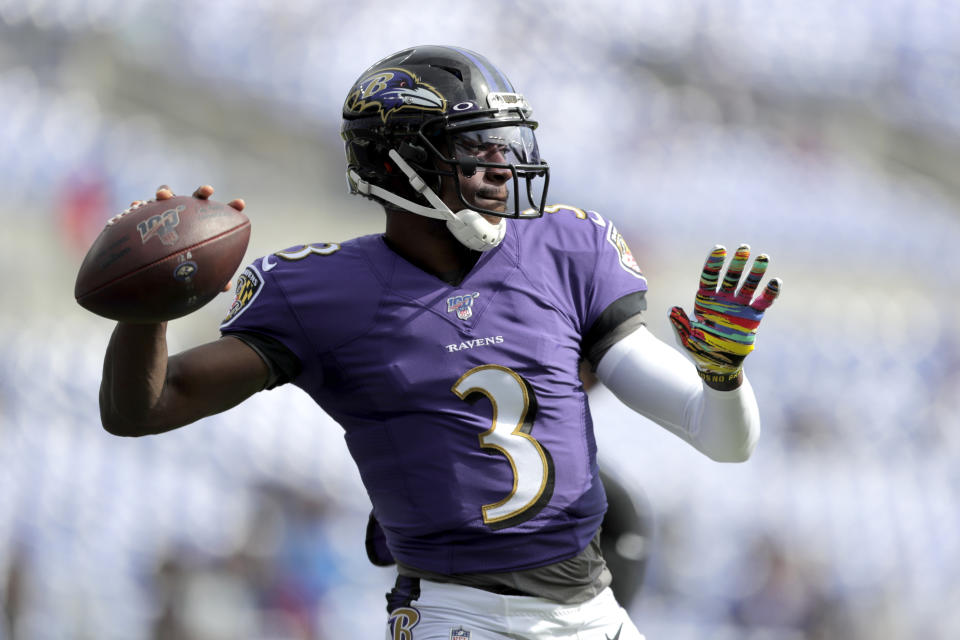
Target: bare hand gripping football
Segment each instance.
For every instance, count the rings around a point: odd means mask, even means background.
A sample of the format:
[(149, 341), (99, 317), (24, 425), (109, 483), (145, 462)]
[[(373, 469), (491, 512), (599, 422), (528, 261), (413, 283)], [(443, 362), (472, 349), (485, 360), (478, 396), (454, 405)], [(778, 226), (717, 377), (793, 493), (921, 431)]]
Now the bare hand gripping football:
[(737, 289), (745, 266), (750, 256), (750, 247), (743, 243), (736, 252), (719, 287), (720, 274), (726, 257), (726, 249), (719, 244), (712, 250), (704, 265), (694, 306), (694, 319), (690, 319), (681, 307), (672, 307), (669, 318), (679, 342), (691, 355), (702, 378), (715, 389), (731, 389), (740, 385), (743, 360), (754, 348), (756, 332), (765, 311), (778, 297), (782, 282), (778, 277), (770, 280), (760, 295), (754, 298), (754, 294), (768, 266), (769, 258), (764, 254), (757, 256), (742, 286)]

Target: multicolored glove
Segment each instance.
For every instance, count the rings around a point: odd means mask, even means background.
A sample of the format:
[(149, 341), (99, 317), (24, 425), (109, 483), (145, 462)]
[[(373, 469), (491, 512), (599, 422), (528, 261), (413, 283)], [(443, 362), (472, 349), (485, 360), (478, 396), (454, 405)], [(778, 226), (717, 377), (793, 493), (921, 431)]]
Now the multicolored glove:
[(757, 329), (765, 311), (778, 297), (781, 285), (780, 278), (772, 278), (758, 298), (752, 298), (767, 268), (769, 259), (765, 253), (757, 256), (743, 285), (737, 290), (745, 265), (750, 257), (750, 247), (743, 243), (736, 252), (718, 289), (719, 275), (726, 257), (726, 248), (716, 245), (705, 262), (695, 302), (693, 321), (681, 307), (673, 307), (670, 312), (670, 319), (679, 342), (692, 356), (699, 373), (709, 386), (723, 390), (734, 389), (742, 384), (742, 362), (753, 349)]

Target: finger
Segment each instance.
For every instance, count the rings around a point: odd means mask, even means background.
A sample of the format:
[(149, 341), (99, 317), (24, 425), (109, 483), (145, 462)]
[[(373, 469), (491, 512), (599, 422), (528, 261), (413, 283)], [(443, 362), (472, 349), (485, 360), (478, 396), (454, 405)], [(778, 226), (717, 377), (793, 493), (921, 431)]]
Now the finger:
[(669, 319), (674, 330), (677, 338), (681, 345), (685, 345), (689, 338), (691, 331), (690, 320), (686, 313), (681, 307), (675, 306), (670, 310)]
[(739, 282), (744, 268), (750, 256), (750, 247), (746, 244), (741, 244), (738, 248), (728, 268), (723, 280), (721, 287), (721, 292), (730, 294), (734, 293)]
[(202, 185), (193, 192), (192, 197), (200, 199), (207, 199), (212, 196), (214, 192), (214, 188), (210, 185)]
[(769, 258), (766, 254), (761, 254), (755, 259), (750, 272), (747, 277), (737, 297), (747, 303), (751, 300), (768, 266)]
[(231, 200), (227, 205), (239, 211), (243, 211), (245, 207), (245, 201), (242, 199), (236, 198), (238, 199)]
[(229, 292), (233, 287), (232, 281), (228, 281), (224, 286), (221, 291), (224, 292)]
[(726, 249), (721, 245), (716, 245), (708, 257), (704, 265), (700, 280), (700, 288), (716, 291), (720, 272), (726, 257)]
[(168, 185), (160, 185), (156, 190), (156, 200), (165, 200), (174, 197), (174, 194)]
[(773, 278), (768, 283), (760, 297), (750, 305), (754, 310), (763, 311), (770, 307), (780, 294), (781, 286), (781, 280), (778, 278)]

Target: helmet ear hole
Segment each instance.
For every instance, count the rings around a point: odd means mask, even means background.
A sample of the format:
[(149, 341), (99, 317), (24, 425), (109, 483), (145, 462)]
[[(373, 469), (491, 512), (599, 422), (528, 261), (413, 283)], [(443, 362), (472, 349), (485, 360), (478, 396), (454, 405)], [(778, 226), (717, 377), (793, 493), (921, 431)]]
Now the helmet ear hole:
[(351, 141), (350, 144), (350, 150), (358, 163), (365, 166), (373, 164), (374, 159), (372, 155), (371, 141), (366, 139), (359, 138)]
[(404, 141), (398, 149), (398, 153), (406, 160), (419, 164), (426, 163), (429, 157), (427, 151), (422, 147)]

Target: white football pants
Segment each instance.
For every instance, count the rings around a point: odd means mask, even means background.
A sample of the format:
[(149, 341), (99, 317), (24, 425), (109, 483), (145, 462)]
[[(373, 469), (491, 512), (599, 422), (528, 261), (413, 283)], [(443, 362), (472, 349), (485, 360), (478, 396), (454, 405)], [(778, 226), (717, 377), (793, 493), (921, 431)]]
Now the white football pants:
[(500, 595), (471, 587), (420, 580), (420, 597), (408, 606), (395, 609), (390, 615), (385, 638), (391, 640), (645, 640), (608, 588), (589, 601), (575, 605), (563, 605), (538, 597)]

